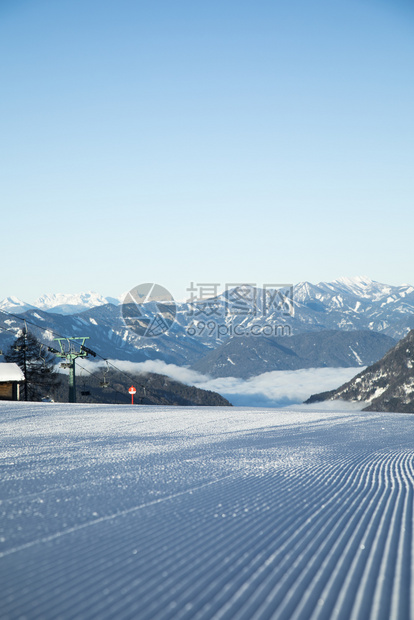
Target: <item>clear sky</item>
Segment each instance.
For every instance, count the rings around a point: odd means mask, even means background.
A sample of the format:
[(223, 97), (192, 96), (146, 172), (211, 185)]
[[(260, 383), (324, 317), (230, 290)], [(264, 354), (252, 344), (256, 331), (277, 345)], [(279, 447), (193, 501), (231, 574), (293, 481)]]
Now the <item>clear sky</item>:
[(414, 10), (402, 0), (17, 0), (0, 0), (0, 105), (1, 299), (12, 294), (30, 302), (45, 292), (97, 291), (114, 297), (142, 282), (159, 282), (182, 299), (191, 282), (295, 283), (302, 280), (316, 282), (360, 274), (391, 284), (414, 283)]

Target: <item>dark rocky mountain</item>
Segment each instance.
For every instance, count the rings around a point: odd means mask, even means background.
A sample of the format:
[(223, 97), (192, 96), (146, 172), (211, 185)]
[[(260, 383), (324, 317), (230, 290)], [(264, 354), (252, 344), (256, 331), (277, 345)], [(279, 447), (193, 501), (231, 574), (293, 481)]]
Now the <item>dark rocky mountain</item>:
[[(160, 374), (150, 373), (140, 374), (119, 372), (111, 368), (108, 372), (103, 373), (102, 368), (90, 374), (83, 373), (78, 370), (77, 385), (77, 402), (92, 403), (125, 404), (131, 403), (131, 397), (127, 391), (132, 384), (138, 390), (134, 397), (134, 404), (160, 405), (201, 406), (232, 406), (229, 401), (217, 393), (187, 385)], [(62, 374), (60, 385), (55, 388), (51, 388), (48, 395), (56, 402), (68, 402), (68, 376)], [(107, 387), (102, 387), (102, 383), (108, 383)]]
[(395, 345), (395, 339), (378, 333), (367, 331), (349, 331), (329, 330), (322, 332), (306, 333), (288, 337), (234, 337), (193, 364), (191, 369), (216, 377), (233, 376), (243, 378), (247, 378), (273, 370), (295, 370), (305, 368), (366, 366), (381, 358), (385, 352)]
[(364, 411), (378, 411), (391, 412), (414, 413), (414, 329), (408, 335), (399, 342), (377, 362), (373, 364), (360, 373), (350, 381), (335, 390), (313, 395), (305, 402), (314, 403), (329, 400), (341, 400), (365, 403)]

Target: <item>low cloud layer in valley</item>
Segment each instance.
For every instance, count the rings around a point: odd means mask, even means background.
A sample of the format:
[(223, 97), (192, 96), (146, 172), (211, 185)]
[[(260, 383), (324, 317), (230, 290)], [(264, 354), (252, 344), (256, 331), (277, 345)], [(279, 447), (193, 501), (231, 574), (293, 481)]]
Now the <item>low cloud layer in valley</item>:
[[(350, 368), (325, 368), (305, 369), (293, 371), (277, 371), (267, 372), (246, 380), (234, 377), (212, 378), (187, 368), (165, 363), (160, 360), (151, 360), (141, 363), (135, 363), (111, 359), (110, 363), (126, 373), (139, 373), (152, 372), (166, 375), (172, 379), (200, 388), (217, 392), (228, 399), (235, 406), (253, 406), (282, 407), (301, 403), (312, 394), (334, 389), (346, 382), (364, 369), (360, 367)], [(97, 363), (82, 361), (82, 366), (91, 371), (97, 368)]]

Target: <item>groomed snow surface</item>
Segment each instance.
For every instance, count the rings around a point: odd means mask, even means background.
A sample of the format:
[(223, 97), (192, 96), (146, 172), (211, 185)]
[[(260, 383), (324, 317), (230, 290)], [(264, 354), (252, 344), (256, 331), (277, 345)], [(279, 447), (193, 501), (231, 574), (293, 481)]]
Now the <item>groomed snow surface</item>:
[(192, 619), (396, 619), (414, 618), (413, 557), (414, 416), (307, 409), (198, 408), (1, 403), (0, 408), (1, 451), (0, 614), (2, 619)]

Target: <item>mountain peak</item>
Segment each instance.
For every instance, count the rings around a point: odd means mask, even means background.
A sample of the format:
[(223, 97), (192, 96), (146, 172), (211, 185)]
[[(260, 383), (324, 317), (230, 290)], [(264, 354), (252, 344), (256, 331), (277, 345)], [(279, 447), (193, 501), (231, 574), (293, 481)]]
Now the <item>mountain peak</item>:
[(15, 296), (10, 296), (3, 299), (0, 303), (0, 310), (12, 312), (25, 312), (26, 310), (33, 309), (33, 306), (21, 300)]
[(390, 293), (393, 287), (373, 280), (366, 276), (359, 275), (361, 276), (347, 277), (340, 277), (328, 283), (320, 283), (319, 286), (333, 290), (333, 289), (342, 291), (344, 293), (355, 295), (361, 298), (365, 298), (372, 297), (376, 298), (387, 295)]
[(344, 284), (348, 286), (360, 286), (364, 287), (374, 285), (374, 281), (367, 276), (362, 275), (358, 275), (352, 277), (342, 276), (334, 280), (333, 282), (338, 283)]

